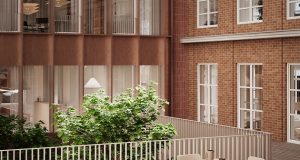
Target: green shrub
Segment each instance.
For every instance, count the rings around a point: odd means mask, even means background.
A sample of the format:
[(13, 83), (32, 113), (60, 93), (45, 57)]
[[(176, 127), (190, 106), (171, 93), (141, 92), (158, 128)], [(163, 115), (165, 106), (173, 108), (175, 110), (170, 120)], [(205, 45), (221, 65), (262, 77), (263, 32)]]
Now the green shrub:
[(42, 126), (43, 122), (39, 122), (35, 124), (34, 125), (28, 122), (23, 118), (22, 118), (15, 116), (11, 116), (7, 117), (3, 116), (0, 115), (0, 135), (1, 139), (0, 144), (0, 149), (13, 149), (24, 148), (41, 147), (45, 147), (50, 145), (48, 138), (48, 134), (46, 128)]
[(135, 90), (130, 89), (124, 92), (112, 102), (111, 103), (109, 97), (105, 96), (103, 92), (99, 91), (98, 93), (85, 95), (83, 104), (84, 112), (82, 115), (78, 115), (73, 107), (69, 107), (66, 111), (58, 110), (55, 114), (55, 119), (57, 130), (57, 134), (65, 146), (70, 144), (74, 145), (102, 143), (124, 142), (135, 141), (160, 140), (167, 140), (173, 138), (176, 134), (175, 128), (169, 124), (168, 125), (156, 124), (155, 122), (161, 110), (168, 102), (158, 97), (155, 90), (152, 86), (146, 88), (140, 86), (133, 89)]

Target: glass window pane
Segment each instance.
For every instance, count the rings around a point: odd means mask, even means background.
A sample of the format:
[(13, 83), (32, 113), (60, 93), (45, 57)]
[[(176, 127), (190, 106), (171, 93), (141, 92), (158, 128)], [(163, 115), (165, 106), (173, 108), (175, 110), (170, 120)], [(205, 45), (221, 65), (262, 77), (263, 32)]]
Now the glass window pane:
[(300, 112), (300, 99), (299, 94), (300, 96), (300, 91), (294, 92), (296, 91), (291, 91), (290, 94), (290, 108), (291, 106), (290, 110), (291, 114), (298, 114), (296, 113)]
[(208, 111), (208, 107), (204, 106), (205, 105), (201, 105), (200, 108), (200, 121), (203, 122), (209, 122), (208, 115), (209, 115)]
[(242, 110), (240, 114), (240, 126), (241, 128), (250, 129), (250, 111), (244, 111)]
[(97, 92), (98, 90), (102, 90), (107, 94), (108, 89), (107, 80), (108, 76), (107, 75), (107, 67), (105, 66), (85, 66), (84, 69), (84, 94), (88, 94)]
[(113, 7), (113, 33), (120, 34), (133, 34), (134, 32), (134, 1), (132, 0), (114, 0)]
[(291, 136), (290, 134), (292, 140), (295, 140), (300, 141), (300, 115), (293, 115), (289, 117), (291, 118), (290, 125), (290, 132)]
[(211, 107), (211, 116), (210, 123), (218, 123), (218, 108), (216, 107)]
[(240, 8), (243, 8), (250, 7), (250, 0), (239, 0), (239, 4)]
[(217, 87), (211, 87), (210, 94), (210, 105), (217, 106), (218, 102), (218, 94), (216, 93), (218, 93), (217, 89), (219, 88)]
[(160, 11), (159, 13), (160, 7), (160, 0), (141, 0), (140, 3), (140, 31), (142, 35), (159, 35), (159, 31), (160, 31), (159, 27), (160, 21)]
[(13, 31), (18, 31), (18, 25), (19, 27), (18, 20), (18, 16), (19, 16), (18, 12), (19, 4), (18, 6), (19, 1), (17, 0), (1, 0), (0, 3), (0, 32), (2, 31), (6, 32)]
[(161, 77), (160, 68), (159, 66), (151, 65), (144, 65), (140, 66), (140, 84), (144, 86), (148, 86), (152, 83), (156, 84), (155, 85), (156, 90), (158, 95), (162, 96), (162, 84)]
[(252, 126), (253, 124), (253, 129), (256, 130), (261, 131), (262, 127), (261, 129), (262, 125), (262, 113), (260, 112), (253, 112), (253, 122)]
[(261, 65), (258, 65), (254, 66), (255, 73), (254, 71), (253, 73), (253, 78), (254, 76), (253, 81), (254, 79), (253, 83), (253, 87), (262, 87), (262, 67)]
[(210, 65), (210, 84), (215, 85), (217, 85), (218, 81), (218, 66), (216, 65)]
[(48, 32), (49, 28), (49, 15), (48, 17), (49, 9), (49, 1), (41, 0), (34, 0), (36, 1), (28, 0), (24, 0), (23, 3), (23, 18), (24, 22), (23, 31), (26, 32)]
[(207, 5), (207, 1), (200, 1), (199, 4), (199, 13), (201, 14), (209, 12), (208, 11)]
[(59, 105), (64, 109), (68, 106), (72, 106), (76, 108), (78, 112), (79, 110), (79, 86), (80, 88), (79, 81), (79, 67), (77, 66), (55, 66), (54, 69), (54, 103), (58, 104)]
[(7, 115), (5, 116), (14, 115), (18, 115), (18, 111), (19, 97), (18, 95), (19, 91), (19, 78), (18, 67), (14, 67), (0, 67), (0, 115)]
[(218, 11), (218, 3), (217, 2), (219, 1), (215, 0), (209, 0), (210, 12), (214, 12)]
[(252, 14), (252, 20), (254, 21), (258, 21), (263, 20), (263, 7), (256, 7), (258, 8), (253, 8), (252, 11), (253, 16)]
[(249, 16), (250, 18), (250, 9), (243, 9), (239, 10), (239, 22), (249, 22), (250, 21)]
[(253, 106), (252, 108), (256, 110), (262, 110), (262, 90), (260, 89), (253, 89)]
[(115, 97), (119, 95), (124, 91), (129, 88), (133, 88), (134, 82), (134, 70), (133, 66), (129, 66), (123, 65), (125, 66), (113, 66), (113, 78), (112, 76), (113, 84), (113, 97)]
[(240, 86), (250, 87), (250, 65), (241, 65), (240, 68)]
[(79, 32), (79, 25), (80, 19), (79, 21), (80, 15), (79, 8), (80, 0), (56, 0), (55, 3), (55, 32)]
[(292, 2), (294, 3), (289, 3), (289, 16), (292, 17), (300, 16), (300, 2)]
[(240, 91), (240, 108), (243, 108), (250, 109), (250, 89), (241, 88)]
[(208, 89), (210, 89), (206, 86), (200, 86), (200, 96), (199, 94), (200, 98), (200, 104), (209, 104), (208, 97)]
[(209, 25), (217, 25), (218, 23), (218, 14), (216, 13), (214, 14), (209, 14)]
[(33, 123), (38, 123), (36, 122), (42, 121), (44, 122), (44, 126), (49, 130), (50, 124), (50, 116), (49, 89), (49, 71), (47, 66), (24, 66), (23, 69), (23, 116), (29, 121)]
[(207, 21), (208, 17), (207, 16), (209, 15), (206, 14), (204, 15), (200, 15), (199, 18), (199, 25), (202, 26), (207, 26), (208, 24), (208, 19)]
[(208, 84), (208, 69), (207, 65), (200, 65), (199, 68), (199, 72), (200, 76), (199, 74), (200, 81), (200, 84)]
[(105, 28), (105, 13), (106, 9), (105, 4), (105, 0), (86, 0), (85, 2), (84, 0), (85, 6), (85, 32), (91, 34), (104, 34)]
[(263, 5), (263, 0), (252, 0), (252, 5), (255, 6)]

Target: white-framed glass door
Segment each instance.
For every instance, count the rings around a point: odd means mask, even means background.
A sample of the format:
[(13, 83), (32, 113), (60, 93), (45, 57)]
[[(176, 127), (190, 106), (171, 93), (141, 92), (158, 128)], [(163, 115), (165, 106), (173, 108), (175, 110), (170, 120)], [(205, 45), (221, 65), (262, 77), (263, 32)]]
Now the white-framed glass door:
[(238, 64), (237, 79), (238, 77), (237, 84), (238, 86), (237, 91), (237, 95), (238, 103), (237, 101), (238, 109), (238, 126), (241, 128), (256, 130), (261, 130), (262, 124), (262, 88), (262, 65), (260, 64)]
[(218, 65), (216, 64), (198, 64), (197, 69), (197, 94), (198, 108), (197, 106), (198, 112), (198, 121), (212, 123), (218, 123), (218, 69)]
[(288, 142), (300, 144), (300, 64), (288, 64), (287, 69), (288, 76), (287, 79), (287, 105), (287, 117), (288, 122), (287, 127), (287, 136)]

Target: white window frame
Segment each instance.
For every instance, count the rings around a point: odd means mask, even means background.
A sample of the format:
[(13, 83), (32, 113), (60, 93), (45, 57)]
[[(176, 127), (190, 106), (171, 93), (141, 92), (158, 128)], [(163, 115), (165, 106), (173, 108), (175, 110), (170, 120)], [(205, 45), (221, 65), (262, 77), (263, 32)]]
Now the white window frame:
[[(264, 5), (253, 6), (252, 3), (253, 0), (249, 0), (249, 7), (240, 8), (240, 0), (237, 0), (237, 22), (238, 26), (240, 24), (245, 24), (260, 23), (264, 21), (262, 20), (252, 20), (253, 16), (252, 18), (253, 14), (253, 9), (256, 8), (262, 7), (262, 9), (264, 9)], [(240, 22), (240, 13), (239, 11), (244, 9), (250, 9), (249, 17), (250, 21), (244, 22)]]
[[(253, 66), (262, 66), (263, 68), (263, 64), (259, 63), (238, 63), (237, 70), (237, 113), (238, 127), (241, 128), (241, 111), (249, 111), (250, 113), (250, 118), (249, 116), (250, 122), (250, 128), (252, 131), (253, 127), (253, 122), (252, 124), (253, 116), (253, 112), (258, 112), (262, 114), (261, 121), (261, 128), (263, 124), (263, 122), (262, 124), (263, 114), (263, 106), (261, 106), (261, 110), (259, 110), (253, 109), (253, 90), (258, 89), (263, 90), (263, 87), (259, 87), (253, 86)], [(243, 86), (241, 86), (240, 81), (240, 67), (245, 65), (248, 66), (250, 66), (250, 83), (249, 87)], [(241, 108), (240, 103), (240, 92), (241, 88), (245, 88), (250, 89), (250, 109), (245, 108)]]
[[(210, 4), (209, 0), (197, 0), (197, 28), (206, 28), (217, 27), (218, 25), (218, 23), (213, 25), (210, 25), (209, 16), (211, 14), (217, 14), (218, 16), (218, 8), (217, 11), (213, 12), (210, 12)], [(200, 5), (199, 5), (201, 1), (207, 1), (207, 12), (205, 13), (200, 13)], [(203, 26), (199, 24), (200, 20), (200, 16), (202, 15), (206, 15), (208, 17), (205, 19), (209, 20), (207, 21), (208, 25)], [(218, 4), (218, 0), (216, 0), (217, 2)]]
[[(212, 107), (214, 107), (218, 109), (218, 77), (217, 80), (217, 84), (211, 84), (210, 81), (210, 77), (211, 73), (210, 70), (210, 66), (211, 66), (215, 65), (217, 68), (217, 78), (218, 76), (218, 64), (214, 63), (200, 63), (198, 64), (197, 65), (197, 115), (199, 123), (201, 120), (201, 111), (200, 107), (203, 106), (207, 107), (208, 111), (208, 119), (207, 123), (212, 123), (211, 120), (211, 111)], [(200, 86), (205, 86), (210, 88), (213, 87), (217, 87), (217, 105), (212, 105), (210, 101), (210, 89), (208, 89), (207, 97), (206, 97), (208, 100), (208, 104), (201, 104), (200, 101)], [(206, 80), (208, 81), (207, 84), (200, 84), (200, 66), (207, 66), (208, 70), (207, 71), (208, 75), (207, 76), (208, 79)], [(218, 117), (218, 114), (217, 115)]]
[[(287, 66), (287, 142), (296, 144), (300, 144), (300, 141), (292, 140), (291, 137), (291, 126), (290, 128), (291, 122), (291, 118), (290, 118), (292, 114), (290, 113), (291, 111), (291, 105), (290, 101), (291, 97), (291, 91), (298, 91), (298, 89), (291, 89), (290, 82), (291, 78), (290, 76), (291, 66), (300, 66), (300, 63), (288, 63)], [(297, 96), (297, 95), (298, 94), (294, 95)]]
[(290, 4), (295, 3), (300, 3), (300, 0), (295, 0), (289, 1), (291, 0), (286, 0), (286, 12), (287, 20), (300, 19), (300, 16), (292, 16), (294, 17), (290, 16)]

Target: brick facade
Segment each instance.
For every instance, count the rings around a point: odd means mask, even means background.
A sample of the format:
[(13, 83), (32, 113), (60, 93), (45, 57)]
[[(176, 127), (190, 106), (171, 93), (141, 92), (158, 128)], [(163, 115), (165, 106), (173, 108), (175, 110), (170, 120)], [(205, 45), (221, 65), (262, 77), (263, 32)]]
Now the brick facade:
[(196, 67), (198, 63), (218, 63), (218, 105), (219, 123), (232, 126), (237, 126), (237, 63), (262, 63), (263, 98), (262, 102), (263, 110), (263, 115), (262, 130), (273, 133), (273, 139), (279, 141), (286, 141), (287, 123), (287, 63), (300, 63), (300, 38), (287, 38), (252, 40), (238, 41), (216, 42), (185, 44), (180, 44), (179, 40), (184, 37), (202, 36), (254, 32), (283, 30), (300, 28), (300, 19), (292, 20), (286, 20), (286, 0), (270, 1), (272, 0), (264, 0), (263, 23), (237, 25), (236, 16), (236, 1), (218, 0), (218, 7), (219, 16), (218, 21), (218, 27), (197, 29), (197, 0), (174, 0), (174, 40), (174, 64), (174, 87), (172, 107), (172, 113), (174, 116), (197, 120), (197, 72)]

